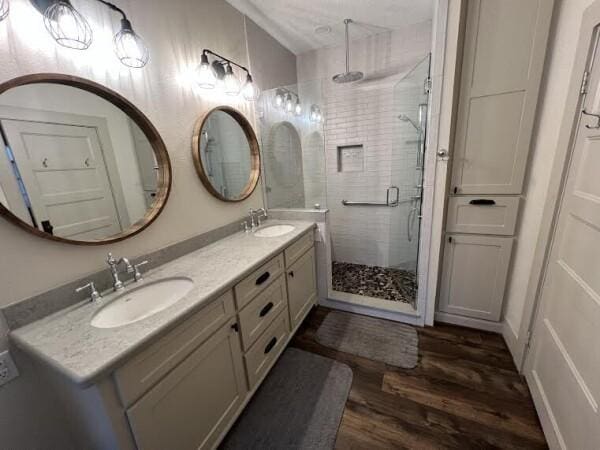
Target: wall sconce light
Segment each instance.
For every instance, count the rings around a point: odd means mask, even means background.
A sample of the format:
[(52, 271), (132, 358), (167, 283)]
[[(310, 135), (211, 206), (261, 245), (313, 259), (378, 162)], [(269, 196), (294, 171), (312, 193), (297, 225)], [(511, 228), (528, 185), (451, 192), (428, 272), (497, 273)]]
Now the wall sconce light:
[[(253, 80), (252, 76), (247, 68), (208, 49), (204, 49), (202, 52), (200, 65), (196, 68), (196, 82), (199, 87), (205, 89), (214, 89), (217, 85), (217, 80), (222, 80), (223, 88), (225, 93), (232, 96), (236, 96), (240, 94), (240, 88), (244, 98), (249, 101), (255, 101), (258, 97), (259, 91)], [(242, 89), (241, 84), (233, 69), (234, 66), (246, 72), (246, 80)], [(216, 58), (210, 65), (208, 55), (211, 55)]]
[(4, 20), (8, 15), (10, 9), (8, 0), (0, 0), (0, 21)]
[(311, 108), (309, 117), (312, 122), (319, 123), (322, 121), (323, 117), (319, 106), (314, 104), (310, 106), (312, 107)]
[(72, 5), (69, 0), (54, 1), (44, 10), (44, 23), (46, 28), (56, 42), (63, 47), (80, 50), (85, 50), (91, 45), (93, 34), (90, 26), (82, 14), (77, 11)]
[[(73, 7), (70, 0), (30, 0), (33, 4), (43, 15), (46, 28), (56, 42), (63, 47), (80, 50), (84, 50), (90, 47), (93, 37), (92, 29), (83, 15)], [(149, 59), (149, 52), (142, 38), (134, 32), (132, 25), (122, 9), (105, 0), (96, 0), (122, 15), (120, 31), (114, 37), (113, 42), (116, 55), (123, 65), (134, 68), (140, 68), (145, 66)], [(0, 0), (0, 4), (7, 3), (9, 0)]]
[(284, 109), (287, 113), (297, 115), (295, 116), (300, 116), (303, 110), (300, 99), (298, 94), (284, 87), (281, 87), (276, 90), (274, 99), (274, 103), (275, 107)]

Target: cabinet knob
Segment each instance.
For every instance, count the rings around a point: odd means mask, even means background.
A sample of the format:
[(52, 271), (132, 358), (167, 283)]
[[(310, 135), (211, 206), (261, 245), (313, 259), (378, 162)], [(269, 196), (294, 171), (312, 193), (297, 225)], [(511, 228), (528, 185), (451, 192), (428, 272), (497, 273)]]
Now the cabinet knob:
[(290, 271), (289, 274), (289, 276), (293, 278), (294, 276), (294, 271)]

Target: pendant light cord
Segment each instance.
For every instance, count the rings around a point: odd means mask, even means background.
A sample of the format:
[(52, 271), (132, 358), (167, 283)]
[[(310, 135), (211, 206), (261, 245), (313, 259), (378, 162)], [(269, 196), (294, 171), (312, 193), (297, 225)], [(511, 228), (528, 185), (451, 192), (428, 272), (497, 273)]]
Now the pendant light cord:
[(105, 5), (111, 9), (121, 14), (123, 19), (127, 21), (127, 17), (124, 11), (120, 8), (112, 3), (109, 2), (104, 0), (96, 0), (99, 2)]

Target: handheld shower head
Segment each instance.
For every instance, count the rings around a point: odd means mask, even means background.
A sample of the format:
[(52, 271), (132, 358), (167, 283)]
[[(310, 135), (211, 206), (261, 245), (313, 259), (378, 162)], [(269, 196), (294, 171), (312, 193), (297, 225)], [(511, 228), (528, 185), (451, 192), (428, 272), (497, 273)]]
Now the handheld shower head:
[(404, 114), (400, 114), (398, 117), (401, 121), (410, 123), (417, 131), (420, 131), (421, 129), (411, 118)]

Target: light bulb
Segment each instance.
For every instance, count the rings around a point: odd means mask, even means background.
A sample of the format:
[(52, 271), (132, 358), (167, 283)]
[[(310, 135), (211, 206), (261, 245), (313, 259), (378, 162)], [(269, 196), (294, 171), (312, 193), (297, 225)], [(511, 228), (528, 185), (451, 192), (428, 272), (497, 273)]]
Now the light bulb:
[(142, 38), (133, 31), (130, 21), (124, 18), (121, 21), (121, 30), (115, 35), (114, 40), (115, 51), (120, 61), (126, 66), (134, 68), (139, 68), (143, 67), (147, 64), (149, 57), (149, 52)]
[(68, 0), (61, 0), (53, 3), (44, 11), (44, 21), (46, 28), (57, 43), (64, 47), (81, 50), (85, 50), (91, 45), (93, 36), (91, 28), (89, 24), (81, 14), (72, 6)]
[(281, 92), (278, 91), (276, 94), (275, 99), (275, 105), (278, 107), (282, 107), (282, 106), (284, 102), (284, 98)]
[(196, 82), (200, 88), (207, 89), (213, 89), (216, 85), (216, 78), (212, 69), (209, 64), (208, 60), (208, 56), (206, 54), (202, 54), (201, 59), (201, 64), (197, 67), (196, 72)]
[(232, 68), (230, 64), (228, 64), (226, 70), (224, 81), (224, 92), (228, 95), (235, 96), (239, 94), (240, 90), (240, 85), (239, 81), (235, 76)]
[(287, 113), (291, 113), (293, 111), (293, 107), (294, 107), (291, 94), (288, 93), (286, 97), (285, 105), (285, 109)]
[(1, 21), (7, 17), (9, 13), (9, 1), (7, 0), (0, 0), (0, 21)]
[(259, 95), (258, 89), (254, 83), (252, 78), (250, 74), (247, 74), (246, 81), (242, 91), (244, 98), (248, 101), (255, 101), (258, 97), (258, 93)]
[(296, 116), (300, 116), (302, 112), (302, 108), (299, 99), (297, 99), (295, 106), (294, 112)]
[(318, 122), (318, 115), (319, 109), (315, 104), (311, 105), (310, 115), (309, 117), (312, 122)]

